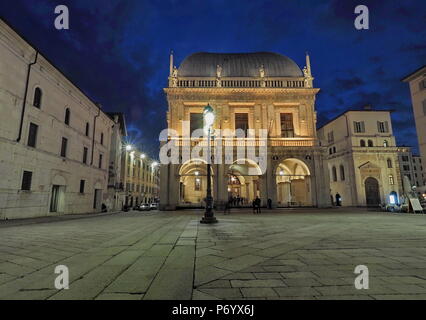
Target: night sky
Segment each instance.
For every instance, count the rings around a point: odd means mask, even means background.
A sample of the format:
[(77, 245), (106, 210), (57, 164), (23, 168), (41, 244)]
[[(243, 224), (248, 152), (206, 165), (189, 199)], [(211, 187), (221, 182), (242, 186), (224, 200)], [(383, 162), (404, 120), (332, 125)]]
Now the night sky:
[[(235, 1), (229, 0), (204, 1), (200, 0), (89, 0), (1, 0), (0, 15), (57, 66), (91, 98), (101, 103), (105, 111), (125, 111), (130, 140), (152, 156), (158, 157), (158, 134), (166, 125), (167, 104), (162, 88), (166, 87), (169, 68), (169, 52), (173, 48), (177, 67), (186, 56), (198, 51), (217, 52), (244, 52), (269, 51), (281, 53), (291, 58), (302, 68), (305, 64), (305, 51), (310, 53), (315, 86), (321, 89), (316, 102), (319, 126), (348, 108), (357, 108), (369, 104), (376, 109), (393, 109), (393, 124), (398, 144), (411, 145), (417, 152), (417, 142), (408, 85), (399, 80), (426, 63), (426, 0), (384, 1), (337, 0), (325, 1), (278, 0), (274, 1), (252, 0)], [(70, 30), (57, 31), (54, 27), (54, 7), (61, 4), (67, 5), (70, 11)], [(370, 13), (370, 29), (358, 31), (354, 27), (354, 8), (360, 4), (368, 5)]]

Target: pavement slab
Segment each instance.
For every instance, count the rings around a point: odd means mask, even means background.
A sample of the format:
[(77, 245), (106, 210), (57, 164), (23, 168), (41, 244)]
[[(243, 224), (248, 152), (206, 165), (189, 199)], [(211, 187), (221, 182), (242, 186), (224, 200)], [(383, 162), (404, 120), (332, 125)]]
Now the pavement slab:
[[(18, 222), (2, 222), (0, 226), (0, 299), (36, 300), (55, 299), (75, 300), (80, 299), (112, 300), (193, 299), (308, 299), (313, 300), (426, 299), (426, 234), (423, 215), (397, 215), (351, 208), (332, 209), (281, 209), (266, 211), (260, 215), (253, 215), (249, 209), (234, 210), (230, 216), (217, 213), (219, 223), (212, 225), (199, 225), (202, 210), (186, 210), (167, 212), (153, 211), (147, 216), (134, 211), (97, 216), (54, 219), (45, 218)], [(55, 289), (55, 268), (58, 264), (69, 268), (69, 289)], [(368, 266), (369, 289), (356, 289), (354, 285), (357, 276), (354, 272), (356, 265)]]

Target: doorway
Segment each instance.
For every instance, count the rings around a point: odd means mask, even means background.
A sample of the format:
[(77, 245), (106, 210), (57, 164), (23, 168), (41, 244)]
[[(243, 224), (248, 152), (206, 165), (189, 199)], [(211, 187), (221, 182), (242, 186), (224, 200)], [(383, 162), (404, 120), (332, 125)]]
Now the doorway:
[(100, 211), (101, 209), (102, 193), (102, 189), (95, 189), (94, 193), (94, 197), (93, 208)]
[(370, 177), (365, 180), (365, 186), (366, 202), (367, 206), (378, 206), (380, 203), (379, 184), (377, 180), (377, 179)]
[(50, 206), (50, 212), (63, 212), (64, 206), (64, 186), (58, 185), (53, 185), (52, 188)]

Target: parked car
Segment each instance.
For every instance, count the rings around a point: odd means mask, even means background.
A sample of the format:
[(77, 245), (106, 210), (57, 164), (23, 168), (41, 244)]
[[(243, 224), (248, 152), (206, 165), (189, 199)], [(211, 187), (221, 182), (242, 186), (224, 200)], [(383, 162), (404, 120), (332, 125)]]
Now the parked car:
[(151, 210), (150, 205), (147, 203), (144, 203), (140, 204), (137, 210), (142, 211), (147, 211)]
[(158, 204), (156, 203), (151, 203), (150, 206), (151, 210), (156, 210), (158, 208)]

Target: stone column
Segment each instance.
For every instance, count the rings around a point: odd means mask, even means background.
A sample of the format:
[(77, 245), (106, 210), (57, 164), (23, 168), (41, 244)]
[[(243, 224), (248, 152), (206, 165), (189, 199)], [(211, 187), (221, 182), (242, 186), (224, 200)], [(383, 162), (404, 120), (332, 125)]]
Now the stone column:
[(216, 165), (215, 180), (215, 192), (216, 190), (215, 197), (216, 197), (215, 201), (215, 205), (216, 205), (218, 209), (223, 209), (223, 207), (228, 200), (227, 181), (227, 171), (228, 165), (222, 164), (220, 165)]
[(269, 197), (272, 201), (272, 208), (276, 208), (277, 206), (277, 187), (276, 178), (273, 166), (271, 157), (269, 155), (268, 159), (268, 163), (266, 172), (267, 182), (267, 200)]

